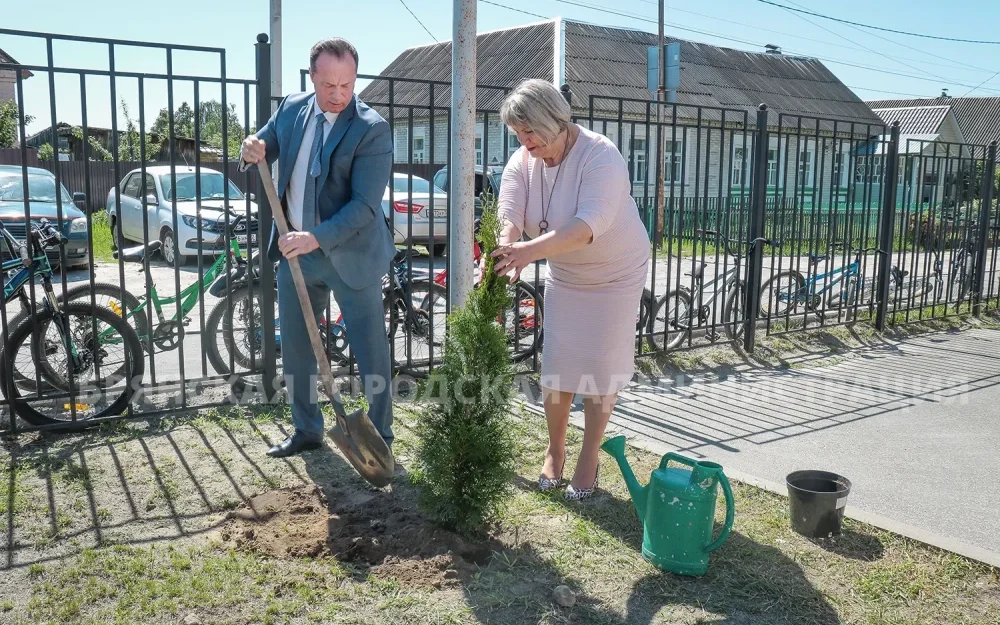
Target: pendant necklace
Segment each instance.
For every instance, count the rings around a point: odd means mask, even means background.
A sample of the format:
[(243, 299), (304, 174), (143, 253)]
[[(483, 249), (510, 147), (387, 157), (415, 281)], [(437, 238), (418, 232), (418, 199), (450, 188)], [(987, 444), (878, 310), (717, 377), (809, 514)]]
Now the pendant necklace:
[(541, 198), (542, 218), (539, 222), (539, 227), (540, 235), (545, 234), (548, 228), (547, 216), (558, 180), (559, 176), (564, 168), (565, 159), (570, 147), (571, 133), (567, 128), (567, 138), (559, 165), (559, 168), (554, 178), (552, 187), (547, 204), (545, 200), (545, 193), (546, 181), (545, 172), (546, 166), (543, 158), (542, 160), (542, 179)]

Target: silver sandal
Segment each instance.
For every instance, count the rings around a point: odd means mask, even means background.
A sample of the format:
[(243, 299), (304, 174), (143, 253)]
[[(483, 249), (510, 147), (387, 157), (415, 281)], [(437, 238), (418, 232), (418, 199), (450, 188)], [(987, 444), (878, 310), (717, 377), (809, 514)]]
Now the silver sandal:
[(599, 471), (600, 462), (598, 463), (597, 470), (598, 475), (595, 476), (595, 479), (592, 487), (584, 489), (577, 489), (571, 483), (567, 486), (564, 494), (565, 500), (578, 501), (592, 496), (598, 487)]
[(564, 472), (565, 464), (565, 458), (564, 460), (562, 469), (560, 472), (560, 477), (554, 478), (548, 478), (540, 474), (538, 480), (538, 487), (541, 492), (545, 492), (560, 487), (563, 483), (562, 473)]

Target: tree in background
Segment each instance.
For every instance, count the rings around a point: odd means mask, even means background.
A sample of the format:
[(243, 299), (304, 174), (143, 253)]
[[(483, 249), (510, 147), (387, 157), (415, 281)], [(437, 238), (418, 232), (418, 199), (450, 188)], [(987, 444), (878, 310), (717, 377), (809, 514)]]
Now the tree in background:
[[(17, 146), (19, 138), (18, 107), (14, 100), (6, 100), (0, 103), (0, 148), (12, 148)], [(25, 118), (25, 125), (31, 123), (34, 118), (26, 113)]]
[[(199, 103), (198, 115), (200, 139), (215, 148), (223, 149), (223, 125), (227, 123), (227, 154), (230, 159), (237, 158), (242, 140), (247, 136), (237, 114), (235, 103), (230, 103), (225, 116), (222, 103), (216, 100), (210, 100)], [(187, 102), (183, 102), (174, 113), (174, 137), (195, 138), (195, 117), (194, 110)], [(168, 141), (170, 125), (168, 109), (163, 108), (160, 112), (149, 131)]]
[(149, 133), (142, 136), (136, 123), (130, 116), (127, 104), (122, 100), (121, 105), (126, 124), (125, 132), (119, 147), (119, 155), (121, 160), (130, 161), (142, 161), (144, 156), (147, 161), (156, 159), (160, 152), (163, 142), (161, 138)]

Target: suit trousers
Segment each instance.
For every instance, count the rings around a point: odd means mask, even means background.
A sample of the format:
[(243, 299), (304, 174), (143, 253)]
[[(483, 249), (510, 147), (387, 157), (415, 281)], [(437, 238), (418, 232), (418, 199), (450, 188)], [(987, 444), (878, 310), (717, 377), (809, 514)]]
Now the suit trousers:
[[(356, 362), (369, 406), (368, 414), (375, 427), (389, 446), (393, 442), (392, 421), (392, 386), (390, 352), (385, 322), (381, 284), (375, 283), (361, 289), (354, 289), (347, 286), (333, 265), (320, 249), (298, 257), (313, 309), (312, 313), (317, 320), (326, 309), (331, 291), (342, 312), (349, 346)], [(318, 405), (317, 364), (311, 345), (298, 296), (287, 259), (282, 257), (278, 265), (277, 280), (283, 374), (291, 403), (294, 428), (309, 437), (321, 438), (324, 432), (324, 420)]]

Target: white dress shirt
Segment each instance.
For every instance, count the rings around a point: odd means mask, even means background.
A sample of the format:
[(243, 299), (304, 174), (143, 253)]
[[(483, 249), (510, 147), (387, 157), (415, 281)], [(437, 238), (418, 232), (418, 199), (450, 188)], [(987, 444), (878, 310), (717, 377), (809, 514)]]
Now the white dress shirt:
[[(314, 100), (314, 107), (308, 117), (301, 144), (292, 169), (288, 187), (286, 191), (286, 199), (290, 224), (293, 229), (302, 230), (303, 212), (303, 199), (305, 182), (309, 167), (309, 158), (315, 134), (317, 122), (316, 116), (323, 111)], [(324, 127), (324, 145), (338, 116), (338, 113), (324, 112), (327, 122)]]

